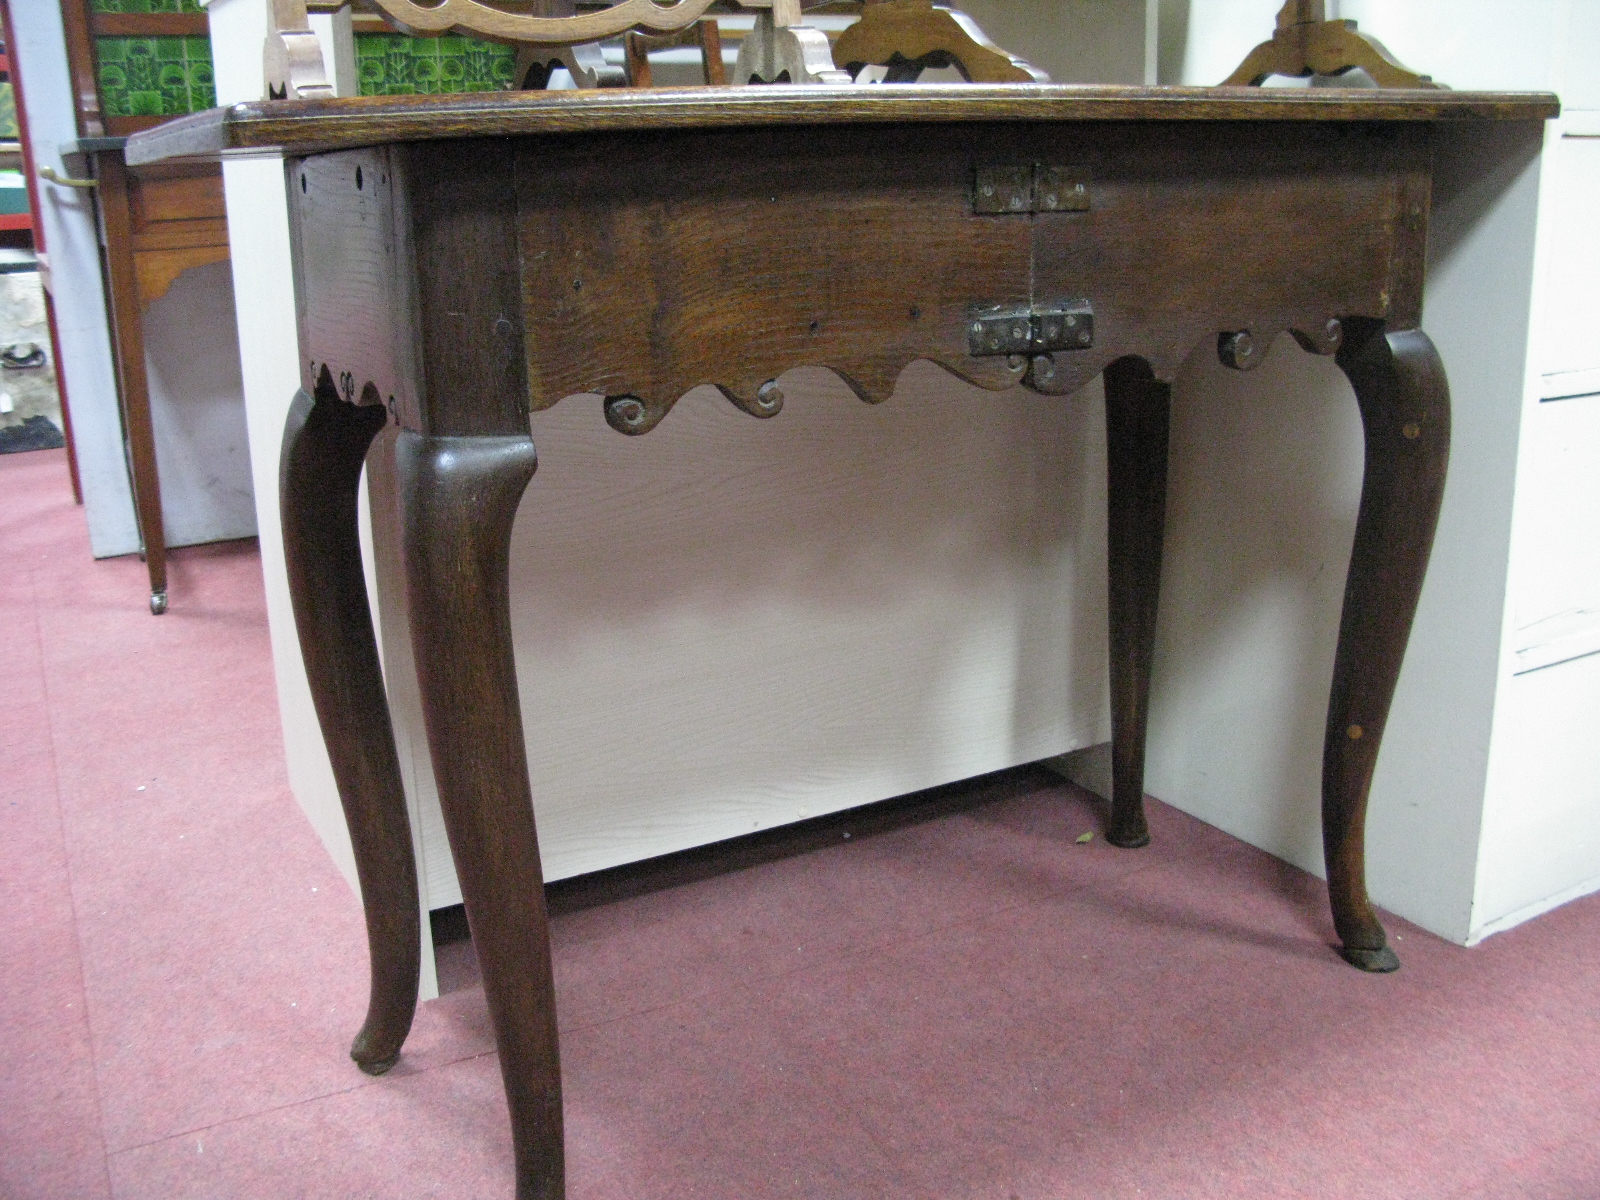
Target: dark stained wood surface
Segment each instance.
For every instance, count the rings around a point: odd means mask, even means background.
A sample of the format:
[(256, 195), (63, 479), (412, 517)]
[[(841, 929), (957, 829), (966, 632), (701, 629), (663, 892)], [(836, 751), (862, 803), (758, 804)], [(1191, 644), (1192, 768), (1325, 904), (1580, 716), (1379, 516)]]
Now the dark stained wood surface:
[(523, 303), (511, 145), (497, 146), (486, 167), (481, 143), (457, 142), (349, 150), (291, 162), (287, 167), (300, 334), (302, 388), (312, 391), (325, 370), (346, 402), (384, 404), (404, 427), (421, 432), (450, 435), (522, 433), (527, 429), (528, 395)]
[(535, 448), (526, 429), (518, 436), (434, 437), (403, 431), (396, 442), (408, 599), (421, 699), (441, 805), (492, 1018), (512, 1127), (517, 1200), (558, 1200), (565, 1195), (561, 1078), (548, 924), (511, 640), (508, 574), (509, 538), (520, 498), (536, 467)]
[[(773, 416), (783, 403), (770, 381), (793, 365), (827, 364), (868, 400), (883, 399), (912, 358), (927, 358), (982, 386), (1065, 394), (1106, 372), (1115, 797), (1108, 838), (1141, 844), (1143, 743), (1160, 572), (1170, 374), (1197, 343), (1215, 343), (1225, 364), (1249, 370), (1285, 328), (1310, 352), (1337, 355), (1355, 390), (1366, 432), (1365, 480), (1335, 667), (1324, 763), (1324, 827), (1332, 909), (1346, 959), (1369, 972), (1398, 966), (1364, 891), (1363, 834), (1367, 792), (1427, 561), (1448, 455), (1448, 389), (1420, 320), (1434, 121), (1463, 118), (1539, 120), (1555, 113), (1554, 99), (1449, 93), (1195, 92), (1178, 89), (968, 88), (731, 89), (638, 95), (596, 93), (240, 106), (129, 143), (149, 160), (212, 139), (212, 150), (267, 145), (352, 147), (287, 160), (306, 390), (375, 429), (381, 404), (403, 428), (395, 443), (415, 659), (441, 802), (485, 979), (512, 1119), (520, 1200), (563, 1195), (560, 1084), (548, 940), (506, 602), (510, 526), (536, 461), (525, 415), (580, 391), (607, 396), (605, 418), (622, 433), (647, 433), (692, 386), (712, 382), (752, 415)], [(1093, 308), (1094, 344), (1047, 355), (975, 356), (970, 338), (975, 304), (1053, 311), (1068, 300)], [(980, 167), (1084, 183), (1087, 199), (1068, 210), (977, 212), (972, 192)]]
[(505, 165), (517, 152), (511, 142), (487, 146), (490, 156), (505, 156), (500, 169), (484, 170), (485, 147), (482, 143), (454, 142), (399, 148), (395, 165), (405, 183), (417, 277), (417, 321), (426, 385), (416, 429), (441, 435), (527, 434), (528, 390), (523, 339), (523, 276), (517, 247), (518, 231), (513, 172)]
[(537, 91), (253, 102), (186, 116), (134, 136), (127, 147), (131, 165), (169, 158), (252, 151), (298, 154), (407, 141), (549, 133), (591, 133), (613, 130), (875, 123), (936, 123), (998, 121), (1354, 121), (1543, 120), (1559, 115), (1559, 99), (1547, 93), (1097, 86), (1024, 84), (882, 85), (867, 87), (821, 85), (554, 92)]
[(314, 400), (302, 390), (291, 405), (280, 461), (280, 508), (289, 588), (304, 665), (350, 834), (367, 924), (371, 981), (368, 1013), (349, 1053), (364, 1072), (385, 1073), (397, 1060), (415, 1014), (420, 964), (420, 905), (410, 824), (364, 578), (357, 525), (358, 484), (368, 447), (384, 424), (384, 410), (342, 403), (326, 380)]
[(1356, 314), (1380, 318), (1401, 329), (1418, 323), (1430, 154), (1426, 127), (1340, 123), (1313, 127), (1231, 123), (1207, 126), (1040, 128), (1032, 142), (1044, 161), (1075, 161), (1089, 178), (1089, 211), (1044, 213), (1035, 217), (1035, 298), (1084, 295), (1094, 303), (1097, 335), (1093, 351), (1055, 355), (1053, 377), (1030, 383), (1051, 394), (1072, 394), (1120, 356), (1143, 356), (1162, 378), (1171, 378), (1190, 349), (1221, 331), (1249, 330), (1262, 353), (1280, 331), (1297, 330), (1314, 351), (1332, 353), (1327, 321)]
[(1105, 835), (1113, 845), (1134, 849), (1150, 843), (1143, 791), (1147, 721), (1161, 574), (1167, 483), (1172, 385), (1156, 378), (1145, 360), (1127, 356), (1108, 365), (1104, 373), (1107, 445), (1109, 670), (1113, 771), (1112, 808)]
[[(1410, 328), (1418, 321), (1429, 146), (1424, 127), (1228, 125), (1154, 128), (1116, 123), (1085, 126), (987, 125), (836, 130), (821, 144), (807, 130), (691, 131), (521, 141), (515, 154), (530, 410), (582, 392), (637, 399), (619, 431), (648, 433), (686, 392), (700, 384), (718, 385), (738, 407), (762, 417), (760, 387), (795, 366), (828, 365), (870, 403), (884, 400), (909, 362), (925, 357), (972, 383), (999, 390), (1021, 381), (1046, 394), (1072, 394), (1119, 357), (1140, 356), (1168, 378), (1194, 346), (1224, 331), (1248, 331), (1263, 350), (1285, 328), (1318, 353), (1334, 351), (1329, 322), (1356, 314)], [(976, 306), (1039, 305), (1086, 298), (1095, 309), (1096, 343), (1037, 361), (971, 355), (968, 324)], [(1088, 180), (1088, 210), (1021, 215), (976, 214), (971, 201), (975, 165), (1035, 160), (1073, 163)], [(420, 296), (460, 289), (460, 263), (504, 271), (506, 258), (472, 259), (473, 248), (497, 242), (487, 230), (423, 275)], [(471, 179), (469, 161), (448, 142), (452, 179)], [(441, 151), (416, 149), (418, 168)], [(484, 329), (505, 308), (478, 315)]]
[(1451, 436), (1450, 396), (1443, 365), (1429, 337), (1418, 329), (1387, 331), (1381, 321), (1348, 321), (1336, 360), (1355, 390), (1364, 429), (1365, 461), (1362, 494), (1342, 610), (1325, 735), (1322, 789), (1322, 822), (1330, 900), (1343, 957), (1362, 970), (1385, 972), (1400, 964), (1368, 899), (1365, 881), (1364, 834), (1368, 797), (1381, 741), (1425, 575), (1443, 496)]
[(90, 18), (92, 32), (97, 36), (142, 37), (209, 37), (209, 19), (205, 13), (106, 13), (94, 12)]
[(106, 131), (100, 105), (94, 43), (87, 0), (62, 0), (60, 8), (77, 128), (80, 137), (101, 137)]
[(119, 388), (133, 487), (135, 513), (145, 554), (152, 612), (159, 616), (167, 606), (166, 544), (144, 347), (135, 250), (135, 223), (130, 197), (131, 178), (119, 151), (108, 151), (95, 156), (98, 199), (104, 232), (106, 278)]
[(299, 333), (301, 388), (312, 395), (326, 369), (340, 398), (353, 403), (381, 402), (412, 428), (420, 428), (421, 373), (416, 311), (414, 257), (403, 188), (394, 166), (398, 148), (382, 147), (309, 158), (289, 165), (290, 225)]
[[(310, 391), (326, 367), (346, 401), (370, 392), (408, 428), (435, 434), (512, 433), (525, 427), (525, 414), (579, 393), (615, 397), (606, 414), (621, 433), (648, 433), (692, 387), (711, 383), (752, 416), (775, 415), (769, 382), (794, 366), (830, 366), (868, 402), (885, 400), (908, 363), (921, 357), (995, 391), (1022, 381), (1043, 394), (1072, 394), (1115, 360), (1134, 355), (1168, 378), (1193, 347), (1221, 333), (1245, 333), (1263, 350), (1285, 328), (1319, 354), (1337, 349), (1337, 321), (1355, 315), (1409, 328), (1419, 320), (1430, 150), (1426, 126), (1379, 124), (1114, 124), (843, 127), (821, 142), (809, 130), (684, 130), (558, 138), (447, 142), (335, 152), (289, 164), (301, 312), (302, 384)], [(967, 334), (979, 306), (1037, 306), (1086, 299), (1096, 312), (1094, 345), (1035, 359), (972, 355)], [(1086, 210), (1012, 215), (973, 212), (973, 171), (982, 164), (1069, 162), (1088, 188)]]
[(1029, 303), (1031, 223), (1026, 219), (972, 215), (973, 161), (1030, 155), (1023, 130), (985, 125), (955, 128), (838, 129), (823, 144), (805, 130), (692, 132), (566, 140), (526, 139), (516, 157), (529, 355), (530, 406), (538, 410), (576, 392), (637, 396), (647, 415), (623, 432), (646, 433), (684, 393), (702, 382), (720, 386), (740, 407), (758, 416), (757, 390), (787, 369), (812, 364), (831, 366), (868, 402), (886, 400), (907, 363), (923, 356), (984, 387), (1004, 389), (1022, 378), (1004, 356), (973, 358), (968, 351), (968, 315), (971, 305)]

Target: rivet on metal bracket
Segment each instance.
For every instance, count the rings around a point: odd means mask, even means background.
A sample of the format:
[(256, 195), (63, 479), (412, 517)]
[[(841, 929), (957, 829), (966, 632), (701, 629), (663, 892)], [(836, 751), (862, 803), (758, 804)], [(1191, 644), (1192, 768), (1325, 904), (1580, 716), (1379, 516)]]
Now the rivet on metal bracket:
[(976, 357), (1049, 353), (1059, 351), (1082, 350), (1092, 347), (1094, 338), (1094, 318), (1091, 304), (1082, 298), (1048, 302), (1034, 306), (977, 306), (970, 311), (968, 331), (970, 354)]
[(1091, 207), (1087, 174), (1082, 168), (1053, 166), (1036, 163), (1020, 167), (978, 167), (974, 173), (973, 209), (976, 214), (1026, 214), (1052, 212), (1086, 211)]
[(1062, 299), (1034, 306), (1035, 334), (1033, 348), (1035, 352), (1046, 352), (1092, 348), (1094, 336), (1094, 317), (1092, 307), (1086, 299)]
[(1030, 165), (1021, 167), (980, 167), (976, 170), (973, 200), (975, 214), (1010, 214), (1033, 212), (1034, 182), (1034, 168)]
[(971, 310), (968, 329), (969, 351), (972, 356), (996, 356), (1027, 353), (1033, 347), (1034, 331), (1032, 309), (1026, 306), (977, 306)]
[(1218, 353), (1220, 361), (1226, 366), (1236, 370), (1244, 371), (1252, 369), (1260, 363), (1261, 356), (1251, 334), (1248, 330), (1233, 332), (1226, 332), (1218, 335)]
[(1035, 212), (1072, 211), (1089, 211), (1090, 201), (1086, 174), (1081, 169), (1068, 167), (1053, 167), (1040, 165), (1035, 168)]

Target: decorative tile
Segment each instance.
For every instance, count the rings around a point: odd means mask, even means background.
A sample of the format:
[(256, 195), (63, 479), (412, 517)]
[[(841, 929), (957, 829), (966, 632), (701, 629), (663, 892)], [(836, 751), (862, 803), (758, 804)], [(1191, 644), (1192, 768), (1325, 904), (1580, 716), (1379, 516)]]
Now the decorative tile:
[(433, 94), (501, 90), (511, 86), (516, 53), (513, 47), (456, 36), (416, 38), (398, 34), (360, 34), (355, 38), (360, 90), (361, 95)]
[(19, 137), (13, 89), (11, 82), (2, 82), (0, 86), (0, 141), (16, 141)]
[[(215, 106), (214, 76), (209, 39), (204, 37), (105, 37), (97, 38), (98, 72), (102, 111), (106, 116), (177, 116)], [(180, 0), (97, 0), (97, 3), (121, 3), (176, 4)]]
[(95, 13), (112, 14), (167, 14), (172, 13), (203, 14), (204, 10), (196, 0), (91, 0), (91, 11)]

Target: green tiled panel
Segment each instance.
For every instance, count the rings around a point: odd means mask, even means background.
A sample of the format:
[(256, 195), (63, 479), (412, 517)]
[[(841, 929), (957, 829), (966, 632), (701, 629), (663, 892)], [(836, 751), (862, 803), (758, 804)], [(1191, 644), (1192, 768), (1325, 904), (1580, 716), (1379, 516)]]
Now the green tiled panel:
[[(96, 40), (102, 112), (108, 116), (175, 116), (215, 106), (214, 76), (209, 39), (204, 37), (168, 37), (148, 38), (103, 36)], [(97, 3), (120, 3), (177, 4), (180, 0), (97, 0)]]
[(200, 7), (196, 0), (92, 0), (91, 12), (110, 14), (161, 14), (176, 13), (203, 14), (205, 10)]
[(417, 38), (396, 34), (359, 34), (355, 41), (361, 95), (425, 94), (501, 90), (510, 87), (516, 54), (512, 47), (456, 36)]
[(16, 141), (19, 137), (13, 90), (10, 82), (0, 83), (0, 141)]

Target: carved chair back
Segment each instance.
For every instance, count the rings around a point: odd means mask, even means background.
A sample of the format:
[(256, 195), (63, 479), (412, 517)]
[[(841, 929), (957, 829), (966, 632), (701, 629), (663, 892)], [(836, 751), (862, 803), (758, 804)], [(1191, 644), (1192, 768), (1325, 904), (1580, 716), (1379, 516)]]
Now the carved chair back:
[[(955, 66), (965, 78), (978, 82), (1048, 81), (1046, 75), (991, 43), (968, 16), (929, 0), (863, 0), (863, 18), (844, 33), (836, 54), (825, 33), (805, 23), (805, 12), (838, 0), (622, 0), (600, 10), (579, 12), (575, 0), (447, 0), (426, 6), (411, 0), (357, 0), (397, 29), (423, 37), (455, 33), (519, 46), (513, 77), (517, 87), (545, 87), (557, 68), (566, 67), (579, 87), (650, 86), (649, 50), (666, 45), (694, 45), (700, 48), (707, 84), (727, 82), (713, 6), (755, 11), (755, 26), (741, 43), (732, 83), (850, 83), (868, 65), (887, 67), (889, 82), (913, 81), (928, 67)], [(268, 98), (331, 97), (333, 87), (308, 19), (308, 0), (271, 0), (274, 25), (266, 42)], [(598, 43), (620, 35), (627, 39), (624, 64), (608, 64)], [(329, 11), (341, 6), (340, 0), (309, 0), (313, 8)]]

